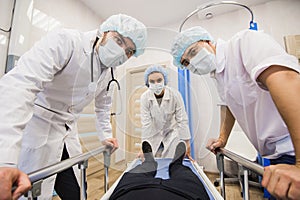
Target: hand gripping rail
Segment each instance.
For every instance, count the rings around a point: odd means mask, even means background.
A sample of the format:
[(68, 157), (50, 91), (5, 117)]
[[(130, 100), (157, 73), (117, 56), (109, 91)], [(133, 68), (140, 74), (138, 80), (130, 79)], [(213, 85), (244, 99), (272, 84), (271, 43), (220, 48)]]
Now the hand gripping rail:
[(217, 153), (216, 156), (217, 162), (217, 166), (220, 172), (220, 186), (221, 194), (225, 200), (226, 196), (225, 195), (225, 190), (224, 171), (224, 156), (228, 157), (229, 158), (237, 163), (241, 166), (243, 167), (244, 182), (243, 195), (243, 199), (248, 200), (249, 198), (249, 193), (248, 174), (248, 170), (250, 170), (258, 174), (259, 175), (263, 175), (264, 171), (264, 168), (260, 165), (255, 163), (232, 152), (224, 148), (220, 148)]
[(38, 196), (41, 195), (41, 185), (44, 179), (45, 179), (51, 176), (67, 169), (77, 164), (81, 172), (81, 179), (80, 186), (81, 190), (80, 192), (81, 196), (81, 200), (85, 200), (87, 199), (86, 194), (85, 181), (86, 183), (86, 169), (88, 166), (88, 159), (103, 152), (104, 158), (104, 166), (105, 170), (104, 181), (104, 187), (105, 193), (108, 189), (108, 169), (110, 165), (110, 153), (111, 149), (109, 149), (104, 146), (101, 147), (93, 150), (79, 155), (62, 161), (57, 163), (40, 169), (36, 171), (32, 172), (28, 174), (30, 180), (32, 184), (32, 188), (28, 193), (27, 195), (28, 199), (37, 199)]

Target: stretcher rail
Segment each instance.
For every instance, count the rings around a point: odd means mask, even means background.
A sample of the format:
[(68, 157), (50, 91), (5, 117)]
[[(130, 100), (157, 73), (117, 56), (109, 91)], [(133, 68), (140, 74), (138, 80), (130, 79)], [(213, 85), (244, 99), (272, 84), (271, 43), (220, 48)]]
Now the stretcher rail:
[(228, 150), (224, 148), (220, 148), (217, 152), (216, 157), (217, 161), (217, 165), (220, 172), (220, 185), (221, 195), (222, 195), (224, 199), (226, 199), (225, 190), (224, 170), (224, 156), (239, 164), (243, 169), (244, 180), (243, 187), (243, 198), (244, 200), (248, 200), (249, 198), (249, 191), (248, 174), (248, 170), (250, 170), (259, 175), (263, 175), (264, 171), (264, 168), (260, 165), (251, 161)]
[(85, 188), (86, 171), (88, 159), (101, 153), (103, 153), (104, 157), (104, 164), (105, 172), (104, 179), (105, 187), (104, 185), (105, 191), (105, 193), (108, 188), (108, 181), (105, 179), (108, 178), (108, 169), (110, 165), (110, 150), (112, 149), (107, 148), (104, 146), (101, 147), (79, 155), (62, 161), (57, 163), (40, 169), (35, 171), (28, 174), (30, 180), (32, 184), (32, 188), (28, 193), (27, 195), (29, 199), (36, 199), (40, 194), (41, 196), (41, 184), (43, 180), (49, 177), (65, 170), (77, 164), (78, 164), (78, 166), (81, 171), (81, 185), (80, 183), (81, 191), (81, 199), (86, 199)]
[(263, 175), (264, 171), (264, 168), (260, 165), (249, 160), (234, 153), (224, 148), (219, 148), (221, 149), (217, 152), (224, 155), (234, 161), (238, 163), (244, 167), (254, 172), (259, 175)]

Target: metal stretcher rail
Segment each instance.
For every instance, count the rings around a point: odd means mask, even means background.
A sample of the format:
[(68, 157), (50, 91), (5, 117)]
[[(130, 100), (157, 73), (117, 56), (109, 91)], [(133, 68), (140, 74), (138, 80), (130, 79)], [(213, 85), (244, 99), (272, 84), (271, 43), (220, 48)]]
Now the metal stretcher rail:
[(248, 170), (250, 170), (254, 172), (259, 175), (263, 175), (264, 171), (264, 168), (260, 165), (240, 156), (224, 148), (220, 148), (217, 153), (216, 156), (217, 162), (217, 166), (220, 172), (220, 185), (221, 195), (223, 196), (224, 200), (226, 199), (225, 193), (225, 189), (224, 170), (224, 156), (228, 157), (229, 158), (237, 163), (241, 166), (243, 167), (244, 182), (243, 189), (243, 199), (248, 200), (249, 198), (249, 193), (248, 174)]
[(92, 157), (101, 153), (103, 153), (104, 157), (104, 166), (105, 170), (104, 185), (105, 193), (108, 189), (108, 169), (110, 165), (110, 150), (112, 149), (109, 149), (104, 146), (101, 147), (93, 150), (79, 155), (62, 161), (57, 163), (40, 169), (36, 171), (32, 172), (28, 174), (30, 180), (32, 184), (32, 188), (31, 189), (28, 193), (27, 195), (28, 199), (37, 199), (38, 196), (41, 195), (41, 185), (44, 179), (45, 179), (60, 172), (65, 170), (77, 164), (81, 172), (81, 181), (80, 185), (81, 191), (80, 190), (81, 195), (81, 199), (84, 200), (86, 199), (86, 190), (85, 186), (86, 178), (86, 169), (88, 166), (88, 159)]

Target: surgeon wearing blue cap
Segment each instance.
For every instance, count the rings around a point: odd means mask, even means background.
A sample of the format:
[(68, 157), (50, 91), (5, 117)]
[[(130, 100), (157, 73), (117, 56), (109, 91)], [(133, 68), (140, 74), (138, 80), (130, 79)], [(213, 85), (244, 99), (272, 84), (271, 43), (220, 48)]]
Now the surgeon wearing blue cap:
[(270, 198), (287, 199), (300, 199), (300, 177), (300, 162), (300, 78), (299, 74), (300, 70), (297, 58), (286, 53), (284, 49), (268, 35), (260, 31), (246, 30), (236, 33), (228, 42), (220, 39), (215, 42), (207, 30), (197, 26), (186, 30), (178, 34), (175, 38), (171, 50), (175, 66), (182, 68), (186, 68), (192, 72), (199, 75), (209, 74), (216, 79), (221, 103), (221, 122), (219, 138), (208, 140), (207, 148), (213, 152), (218, 148), (225, 146), (235, 121), (239, 124), (249, 139), (261, 156), (270, 159), (271, 167), (265, 167), (262, 184), (274, 196)]
[(188, 148), (187, 155), (189, 155), (189, 148), (190, 144), (189, 141), (191, 137), (188, 124), (188, 120), (181, 94), (176, 90), (167, 86), (168, 80), (168, 76), (166, 68), (158, 64), (154, 64), (147, 68), (144, 74), (144, 78), (145, 84), (149, 89), (143, 93), (141, 97), (141, 112), (142, 134), (142, 140), (147, 141), (151, 144), (153, 151), (154, 157), (172, 158), (175, 152), (175, 149), (178, 143), (183, 139), (186, 143)]
[[(112, 147), (112, 152), (118, 148), (118, 142), (112, 135), (112, 130), (110, 122), (110, 110), (112, 101), (111, 92), (107, 91), (114, 69), (125, 62), (133, 56), (138, 56), (143, 53), (147, 37), (146, 26), (136, 19), (126, 15), (118, 14), (110, 17), (102, 23), (99, 29), (88, 32), (80, 32), (76, 30), (63, 29), (51, 32), (44, 37), (19, 59), (16, 67), (0, 79), (0, 91), (1, 95), (0, 102), (0, 190), (0, 199), (16, 199), (32, 186), (26, 174), (53, 164), (65, 159), (76, 156), (82, 153), (77, 126), (77, 120), (84, 107), (94, 100), (95, 106), (97, 135), (102, 144)], [(80, 176), (78, 167), (73, 167), (47, 179), (43, 180), (40, 199), (52, 199), (53, 188), (62, 199), (80, 200), (79, 180)], [(17, 186), (11, 195), (12, 185)]]

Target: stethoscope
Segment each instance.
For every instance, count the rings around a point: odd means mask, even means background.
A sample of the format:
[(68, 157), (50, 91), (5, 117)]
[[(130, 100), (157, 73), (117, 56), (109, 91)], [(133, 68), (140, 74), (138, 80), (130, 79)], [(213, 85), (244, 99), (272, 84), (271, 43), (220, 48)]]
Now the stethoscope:
[[(94, 81), (93, 73), (94, 67), (93, 62), (95, 47), (99, 39), (99, 37), (96, 37), (96, 39), (94, 43), (93, 44), (91, 54), (91, 65), (90, 63), (91, 67), (91, 82), (89, 86), (89, 89), (93, 91), (97, 90), (96, 89), (96, 83)], [(108, 92), (110, 87), (111, 83), (115, 82), (117, 85), (118, 90), (120, 91), (120, 85), (118, 81), (114, 78), (114, 74), (112, 66), (110, 69), (111, 69), (111, 76), (112, 78), (108, 83), (106, 90), (106, 92)], [(116, 113), (111, 113), (111, 115), (116, 115), (122, 113), (120, 112)]]

